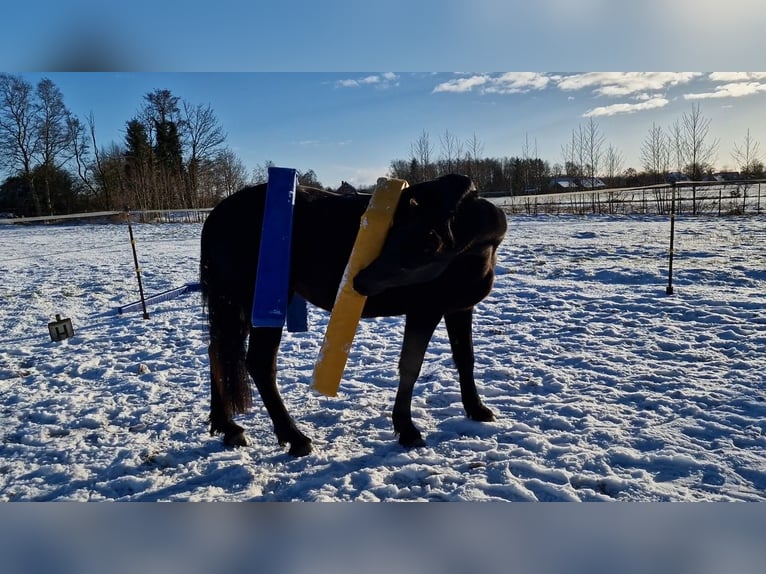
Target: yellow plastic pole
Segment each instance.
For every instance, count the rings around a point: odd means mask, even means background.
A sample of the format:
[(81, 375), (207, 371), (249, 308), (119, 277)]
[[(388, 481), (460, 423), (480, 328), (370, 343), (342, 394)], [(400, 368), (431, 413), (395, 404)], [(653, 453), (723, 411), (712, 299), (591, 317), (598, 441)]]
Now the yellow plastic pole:
[(406, 180), (379, 178), (367, 209), (361, 218), (359, 230), (348, 262), (342, 278), (313, 374), (313, 387), (321, 393), (330, 396), (336, 396), (366, 298), (353, 289), (353, 280), (357, 273), (366, 267), (378, 257), (392, 223), (397, 204), (402, 192), (409, 185)]

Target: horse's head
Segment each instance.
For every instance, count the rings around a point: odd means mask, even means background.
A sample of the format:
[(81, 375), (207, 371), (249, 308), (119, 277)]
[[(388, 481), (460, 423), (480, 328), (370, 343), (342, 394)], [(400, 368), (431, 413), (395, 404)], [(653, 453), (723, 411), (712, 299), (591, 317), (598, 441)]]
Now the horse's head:
[(413, 185), (403, 191), (395, 214), (393, 223), (379, 257), (357, 274), (354, 280), (354, 289), (362, 295), (371, 296), (390, 288), (429, 281), (439, 276), (456, 256), (465, 250), (474, 239), (473, 235), (459, 231), (461, 209), (469, 198), (476, 199), (476, 190), (470, 178), (453, 174), (434, 180)]

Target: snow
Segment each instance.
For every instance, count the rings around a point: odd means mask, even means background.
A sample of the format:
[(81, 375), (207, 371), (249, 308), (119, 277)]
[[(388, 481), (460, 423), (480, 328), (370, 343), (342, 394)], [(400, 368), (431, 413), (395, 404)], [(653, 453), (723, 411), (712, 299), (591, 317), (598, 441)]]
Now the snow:
[[(398, 445), (390, 423), (403, 325), (401, 317), (361, 321), (337, 397), (323, 397), (309, 387), (329, 314), (309, 306), (309, 333), (284, 333), (279, 360), (280, 387), (288, 409), (316, 446), (309, 456), (294, 460), (276, 442), (269, 419), (257, 399), (252, 412), (240, 417), (252, 445), (232, 450), (207, 433), (208, 389), (206, 322), (198, 294), (191, 293), (149, 307), (148, 321), (139, 312), (118, 315), (115, 308), (139, 299), (127, 228), (123, 225), (1, 226), (0, 240), (0, 501), (392, 501), (765, 501), (766, 493), (766, 228), (762, 217), (676, 219), (673, 296), (666, 296), (669, 221), (659, 217), (509, 216), (509, 232), (500, 248), (495, 289), (475, 311), (476, 372), (481, 394), (497, 416), (497, 422), (479, 423), (465, 419), (444, 325), (434, 334), (413, 399), (413, 417), (428, 446), (407, 451)], [(144, 224), (133, 226), (145, 290), (148, 295), (197, 281), (200, 224)], [(52, 343), (46, 326), (58, 314), (73, 321), (74, 337)]]

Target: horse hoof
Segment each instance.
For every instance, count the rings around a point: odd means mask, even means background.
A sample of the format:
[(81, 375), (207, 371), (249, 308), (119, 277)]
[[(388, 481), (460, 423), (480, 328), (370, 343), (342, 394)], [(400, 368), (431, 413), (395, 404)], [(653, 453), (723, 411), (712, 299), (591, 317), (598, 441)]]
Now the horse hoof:
[(244, 447), (248, 445), (247, 439), (243, 430), (238, 430), (240, 431), (229, 433), (224, 434), (224, 445), (231, 447)]
[(416, 430), (414, 434), (406, 434), (404, 433), (400, 434), (399, 441), (400, 445), (407, 449), (418, 448), (426, 446), (426, 442), (420, 434)]
[(292, 442), (289, 451), (288, 451), (290, 455), (296, 458), (305, 456), (311, 453), (312, 449), (312, 441), (309, 439), (307, 437), (305, 441), (300, 441)]
[(491, 422), (495, 420), (495, 416), (493, 412), (488, 408), (483, 405), (478, 406), (467, 413), (469, 418), (476, 421), (483, 422)]

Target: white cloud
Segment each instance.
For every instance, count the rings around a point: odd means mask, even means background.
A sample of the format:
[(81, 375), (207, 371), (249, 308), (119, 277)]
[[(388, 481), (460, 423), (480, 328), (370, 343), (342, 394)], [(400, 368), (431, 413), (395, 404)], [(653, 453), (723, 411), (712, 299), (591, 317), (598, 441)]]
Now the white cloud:
[(321, 146), (336, 145), (341, 147), (351, 145), (353, 140), (347, 139), (348, 140), (331, 141), (327, 139), (320, 139), (316, 140), (312, 139), (305, 139), (303, 140), (299, 140), (295, 143), (300, 146), (305, 147), (316, 147)]
[(613, 115), (634, 113), (640, 111), (659, 108), (666, 106), (670, 101), (663, 97), (655, 97), (648, 100), (642, 101), (638, 103), (621, 103), (597, 107), (584, 113), (583, 117), (613, 116)]
[(725, 82), (729, 83), (734, 82), (739, 82), (753, 80), (762, 80), (766, 79), (766, 72), (714, 72), (709, 75), (709, 79), (716, 82)]
[(397, 74), (390, 72), (379, 74), (373, 74), (359, 78), (345, 79), (339, 80), (335, 82), (336, 87), (347, 88), (355, 88), (367, 85), (372, 85), (380, 87), (388, 87), (398, 85), (399, 76)]
[(713, 92), (683, 94), (684, 99), (690, 100), (720, 98), (733, 98), (746, 96), (762, 92), (766, 92), (766, 83), (752, 82), (736, 82), (717, 86)]
[(507, 72), (497, 75), (479, 74), (453, 79), (439, 84), (433, 89), (433, 93), (444, 92), (459, 93), (470, 92), (477, 88), (481, 93), (498, 94), (525, 93), (532, 90), (543, 90), (550, 82), (552, 77), (543, 73), (531, 72)]
[(485, 94), (513, 94), (546, 89), (553, 85), (564, 91), (570, 92), (586, 89), (590, 89), (594, 95), (612, 97), (634, 96), (640, 99), (650, 100), (659, 97), (655, 93), (677, 85), (688, 83), (703, 74), (691, 72), (594, 72), (575, 74), (551, 74), (532, 72), (508, 72), (496, 75), (484, 74), (477, 74), (455, 78), (439, 84), (433, 89), (434, 93), (443, 92), (460, 93), (476, 91)]
[(571, 91), (590, 88), (596, 95), (611, 96), (625, 96), (650, 91), (659, 91), (671, 86), (687, 83), (702, 74), (687, 72), (591, 72), (560, 77), (556, 80), (558, 87), (565, 91)]
[[(584, 117), (610, 116), (633, 113), (665, 107), (669, 104), (667, 92), (670, 88), (687, 85), (700, 78), (705, 78), (715, 86), (711, 91), (700, 93), (688, 93), (683, 96), (686, 100), (712, 98), (735, 98), (766, 91), (766, 72), (722, 72), (706, 74), (695, 72), (594, 72), (570, 74), (558, 74), (526, 72), (509, 72), (500, 74), (484, 74), (462, 75), (441, 83), (433, 89), (433, 93), (443, 92), (456, 93), (477, 92), (481, 94), (511, 94), (542, 90), (552, 87), (571, 93), (587, 89), (589, 97), (605, 97), (626, 99), (631, 101), (595, 107), (585, 112)], [(567, 99), (571, 100), (574, 96), (568, 94)], [(721, 85), (715, 85), (720, 82), (728, 82)]]
[(551, 77), (545, 74), (532, 72), (509, 72), (503, 74), (496, 78), (492, 78), (485, 91), (488, 93), (501, 93), (505, 94), (512, 93), (521, 93), (533, 90), (542, 90), (550, 83)]
[(456, 93), (470, 92), (475, 88), (484, 85), (489, 81), (489, 77), (485, 75), (477, 75), (469, 77), (458, 78), (444, 82), (439, 84), (433, 89), (433, 93), (445, 92)]

